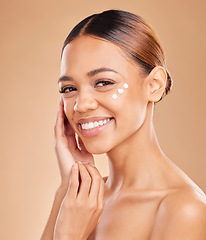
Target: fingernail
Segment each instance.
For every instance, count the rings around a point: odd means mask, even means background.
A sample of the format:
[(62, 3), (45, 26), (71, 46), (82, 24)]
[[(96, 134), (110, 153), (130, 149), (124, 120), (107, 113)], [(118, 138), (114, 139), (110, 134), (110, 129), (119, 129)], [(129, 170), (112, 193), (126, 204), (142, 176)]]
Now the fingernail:
[(78, 164), (76, 163), (73, 165), (74, 169), (78, 169)]
[(90, 163), (89, 163), (91, 166), (96, 167), (94, 164)]
[(87, 162), (77, 161), (81, 164), (89, 164), (89, 162)]

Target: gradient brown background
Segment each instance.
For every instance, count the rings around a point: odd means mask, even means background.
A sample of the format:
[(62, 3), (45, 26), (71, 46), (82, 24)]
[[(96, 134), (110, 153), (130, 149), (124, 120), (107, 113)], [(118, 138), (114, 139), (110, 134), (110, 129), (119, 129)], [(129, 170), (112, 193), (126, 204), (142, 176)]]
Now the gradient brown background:
[[(44, 227), (50, 211), (54, 195), (60, 180), (58, 167), (53, 149), (53, 129), (59, 98), (57, 80), (59, 76), (60, 52), (62, 44), (68, 33), (74, 25), (88, 15), (111, 8), (124, 9), (140, 15), (146, 19), (153, 27), (159, 37), (166, 54), (167, 66), (174, 80), (173, 91), (161, 102), (156, 107), (154, 121), (160, 144), (166, 155), (188, 174), (202, 189), (206, 192), (205, 131), (206, 114), (205, 99), (205, 49), (206, 36), (205, 31), (205, 5), (203, 0), (190, 1), (140, 0), (132, 1), (106, 0), (101, 2), (92, 0), (85, 1), (71, 0), (54, 1), (48, 0), (40, 0), (30, 1), (26, 0), (12, 1), (1, 0), (0, 5), (0, 34), (1, 108), (1, 122), (0, 126), (1, 138), (1, 171), (0, 175), (1, 187), (0, 231), (1, 239), (31, 240), (39, 239)], [(96, 164), (103, 176), (108, 174), (107, 159), (102, 155), (95, 158)]]

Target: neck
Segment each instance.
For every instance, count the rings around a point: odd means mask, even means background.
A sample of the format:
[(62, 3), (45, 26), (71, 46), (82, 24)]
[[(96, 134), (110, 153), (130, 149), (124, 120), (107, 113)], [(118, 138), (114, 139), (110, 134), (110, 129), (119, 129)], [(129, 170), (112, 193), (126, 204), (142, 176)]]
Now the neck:
[(158, 142), (152, 120), (153, 116), (153, 103), (148, 104), (147, 114), (146, 118), (142, 126), (130, 137), (107, 153), (109, 161), (109, 176), (107, 182), (108, 189), (110, 189), (113, 193), (121, 189), (130, 187), (140, 189), (150, 189), (158, 187), (163, 184), (163, 178), (161, 170), (161, 165), (164, 166), (166, 161), (166, 158), (161, 149)]

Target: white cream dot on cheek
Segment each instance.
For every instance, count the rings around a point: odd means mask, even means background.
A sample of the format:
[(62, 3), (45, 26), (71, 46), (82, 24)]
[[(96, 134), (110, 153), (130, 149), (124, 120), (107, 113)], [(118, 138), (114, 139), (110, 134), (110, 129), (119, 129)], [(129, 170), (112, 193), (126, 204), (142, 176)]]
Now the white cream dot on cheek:
[(124, 91), (123, 89), (118, 89), (118, 93), (122, 94)]
[(113, 94), (112, 97), (114, 99), (118, 98), (117, 97), (117, 94)]
[(124, 88), (128, 88), (128, 84), (126, 82), (123, 86)]
[[(128, 84), (126, 83), (125, 82), (123, 86), (124, 87), (122, 88), (118, 88), (117, 93), (121, 94), (125, 91), (124, 90), (123, 88), (127, 89), (125, 88), (128, 88)], [(117, 99), (118, 95), (116, 93), (112, 95), (113, 100), (114, 99)]]

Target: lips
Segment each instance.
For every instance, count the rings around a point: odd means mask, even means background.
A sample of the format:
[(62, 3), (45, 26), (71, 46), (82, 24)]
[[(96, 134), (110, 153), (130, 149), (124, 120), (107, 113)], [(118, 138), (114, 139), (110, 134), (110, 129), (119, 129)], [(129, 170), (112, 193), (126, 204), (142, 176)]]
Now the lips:
[[(87, 138), (96, 136), (98, 135), (102, 132), (107, 129), (109, 125), (111, 125), (114, 120), (114, 118), (112, 117), (90, 117), (92, 118), (87, 118), (81, 119), (78, 121), (79, 129), (80, 133), (85, 137)], [(99, 122), (104, 122), (106, 120), (108, 121), (105, 124), (94, 127), (93, 125), (93, 128), (89, 129), (88, 130), (88, 125), (89, 127), (90, 128), (90, 124), (91, 124)]]

